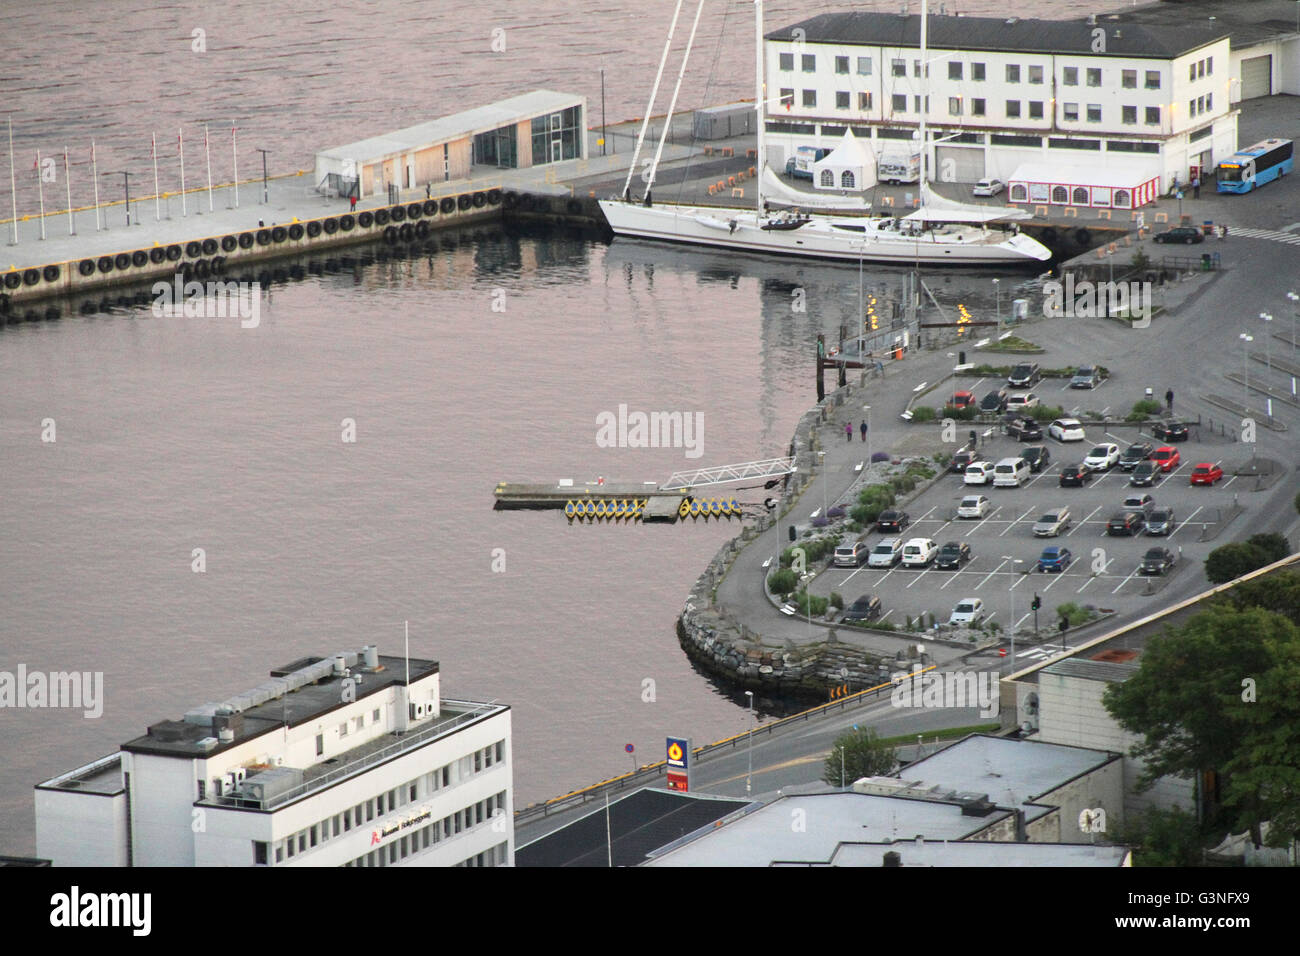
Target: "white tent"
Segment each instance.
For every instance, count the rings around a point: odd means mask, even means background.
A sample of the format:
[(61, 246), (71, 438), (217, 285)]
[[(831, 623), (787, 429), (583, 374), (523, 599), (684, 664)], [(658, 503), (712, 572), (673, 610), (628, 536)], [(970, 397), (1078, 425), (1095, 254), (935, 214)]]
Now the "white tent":
[(1121, 163), (1109, 157), (1107, 163), (1084, 166), (1062, 164), (1022, 163), (1008, 180), (1008, 197), (1011, 202), (1092, 207), (1137, 208), (1157, 199), (1160, 173), (1158, 160), (1142, 161), (1137, 158)]
[(869, 146), (864, 146), (847, 126), (843, 136), (827, 155), (815, 163), (813, 173), (814, 186), (819, 189), (831, 189), (862, 192), (876, 185), (876, 160)]
[(793, 188), (777, 176), (770, 167), (764, 167), (761, 182), (763, 196), (772, 203), (804, 209), (829, 209), (845, 211), (869, 211), (872, 204), (861, 196), (827, 192), (813, 193)]
[(1025, 219), (1032, 218), (1028, 211), (1004, 206), (964, 203), (946, 198), (935, 192), (927, 185), (922, 190), (923, 203), (921, 208), (903, 217), (912, 220), (921, 220), (937, 222), (984, 223), (993, 221)]

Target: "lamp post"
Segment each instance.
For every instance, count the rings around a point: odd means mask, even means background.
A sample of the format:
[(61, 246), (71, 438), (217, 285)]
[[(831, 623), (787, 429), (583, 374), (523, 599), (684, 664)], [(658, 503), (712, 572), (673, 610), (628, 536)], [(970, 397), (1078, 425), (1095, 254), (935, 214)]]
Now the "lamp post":
[(1286, 296), (1293, 304), (1293, 321), (1292, 325), (1293, 331), (1292, 337), (1293, 353), (1296, 351), (1296, 328), (1297, 320), (1300, 320), (1300, 308), (1296, 308), (1300, 303), (1300, 295), (1293, 291), (1289, 291)]
[(1253, 336), (1247, 333), (1243, 332), (1238, 336), (1243, 342), (1243, 369), (1244, 373), (1243, 384), (1243, 412), (1248, 414), (1248, 396), (1249, 386), (1248, 382), (1249, 356), (1249, 345), (1253, 340)]
[(749, 720), (748, 745), (748, 768), (746, 780), (746, 794), (750, 793), (752, 786), (752, 738), (754, 723), (753, 698), (753, 692), (747, 689), (745, 693), (748, 699)]
[(822, 472), (821, 476), (823, 485), (823, 508), (821, 514), (823, 519), (827, 518), (827, 495), (826, 491), (827, 477), (824, 462), (826, 452), (820, 449), (817, 453), (820, 467)]
[(268, 178), (267, 171), (267, 156), (270, 151), (261, 147), (256, 150), (262, 154), (263, 170), (263, 204), (269, 203), (268, 188), (267, 182)]
[(1274, 318), (1272, 314), (1261, 312), (1260, 317), (1265, 323), (1266, 366), (1268, 371), (1269, 378), (1271, 381), (1271, 328), (1270, 324)]
[(1001, 330), (1000, 299), (1000, 279), (994, 278), (992, 282), (995, 288), (996, 315), (997, 319), (997, 327), (1000, 332)]
[(868, 404), (864, 404), (863, 409), (866, 416), (867, 430), (867, 468), (869, 469), (871, 465), (871, 435), (870, 414), (871, 406)]
[(100, 174), (107, 176), (123, 175), (124, 179), (125, 201), (126, 222), (127, 226), (131, 225), (130, 210), (129, 177), (131, 174), (126, 171), (113, 171)]
[(1010, 595), (1010, 599), (1011, 619), (1009, 623), (1009, 627), (1011, 646), (1011, 661), (1014, 671), (1015, 655), (1015, 635), (1016, 621), (1014, 613), (1014, 594), (1016, 566), (1020, 561), (1011, 556), (1002, 556), (1004, 560), (1011, 561), (1013, 581), (1009, 589)]

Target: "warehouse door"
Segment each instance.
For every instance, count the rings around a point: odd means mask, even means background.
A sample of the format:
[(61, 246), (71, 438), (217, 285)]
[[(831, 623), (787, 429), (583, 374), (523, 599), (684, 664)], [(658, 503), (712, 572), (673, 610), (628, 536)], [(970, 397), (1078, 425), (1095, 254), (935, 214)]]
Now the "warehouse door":
[(1241, 61), (1242, 81), (1241, 87), (1243, 99), (1251, 99), (1257, 97), (1271, 95), (1272, 91), (1271, 85), (1272, 55), (1265, 55)]
[(985, 157), (983, 148), (972, 148), (936, 146), (936, 168), (932, 179), (941, 182), (975, 183), (985, 177)]

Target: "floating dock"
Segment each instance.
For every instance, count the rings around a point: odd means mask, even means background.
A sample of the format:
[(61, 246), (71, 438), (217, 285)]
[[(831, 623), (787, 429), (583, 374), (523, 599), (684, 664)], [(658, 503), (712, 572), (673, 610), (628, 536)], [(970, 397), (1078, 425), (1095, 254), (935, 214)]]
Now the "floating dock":
[(696, 497), (689, 488), (667, 490), (653, 483), (611, 482), (588, 482), (579, 484), (566, 480), (554, 484), (500, 482), (494, 492), (496, 510), (562, 510), (569, 519), (608, 520), (630, 520), (672, 523), (685, 518), (709, 518), (740, 517), (747, 507), (734, 497), (721, 494), (716, 497)]

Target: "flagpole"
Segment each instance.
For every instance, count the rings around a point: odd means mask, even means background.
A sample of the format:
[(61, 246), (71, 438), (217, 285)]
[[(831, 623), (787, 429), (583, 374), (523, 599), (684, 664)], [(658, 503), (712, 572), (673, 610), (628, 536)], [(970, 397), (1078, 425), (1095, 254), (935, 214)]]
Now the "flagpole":
[(178, 131), (178, 147), (180, 163), (180, 178), (182, 206), (182, 217), (187, 216), (186, 199), (184, 175), (183, 144), (183, 128)]
[(8, 128), (9, 154), (11, 173), (11, 196), (13, 208), (12, 233), (12, 244), (18, 245), (18, 228), (17, 224), (18, 218), (16, 200), (16, 185), (12, 141), (12, 122), (11, 117), (7, 117)]
[(43, 179), (42, 175), (40, 153), (37, 148), (37, 160), (36, 165), (38, 180), (38, 192), (40, 199), (40, 215), (41, 239), (45, 240), (46, 236), (45, 225), (45, 219), (43, 203)]
[(205, 123), (205, 158), (207, 169), (207, 175), (210, 213), (214, 211), (212, 189), (212, 181), (208, 131), (208, 127)]
[(232, 126), (232, 154), (234, 173), (233, 179), (234, 181), (234, 203), (236, 209), (239, 205), (238, 180), (237, 161), (237, 128)]
[(100, 205), (98, 188), (97, 165), (94, 142), (92, 138), (91, 154), (92, 164), (92, 177), (94, 184), (94, 192), (96, 212), (96, 228), (98, 232), (101, 228)]
[(69, 168), (68, 149), (65, 144), (64, 156), (65, 172), (65, 183), (68, 207), (69, 227), (69, 235), (75, 235), (75, 224), (70, 191), (70, 177)]
[(155, 182), (155, 193), (156, 221), (161, 221), (160, 193), (157, 164), (156, 141), (156, 133), (151, 133), (151, 149)]

